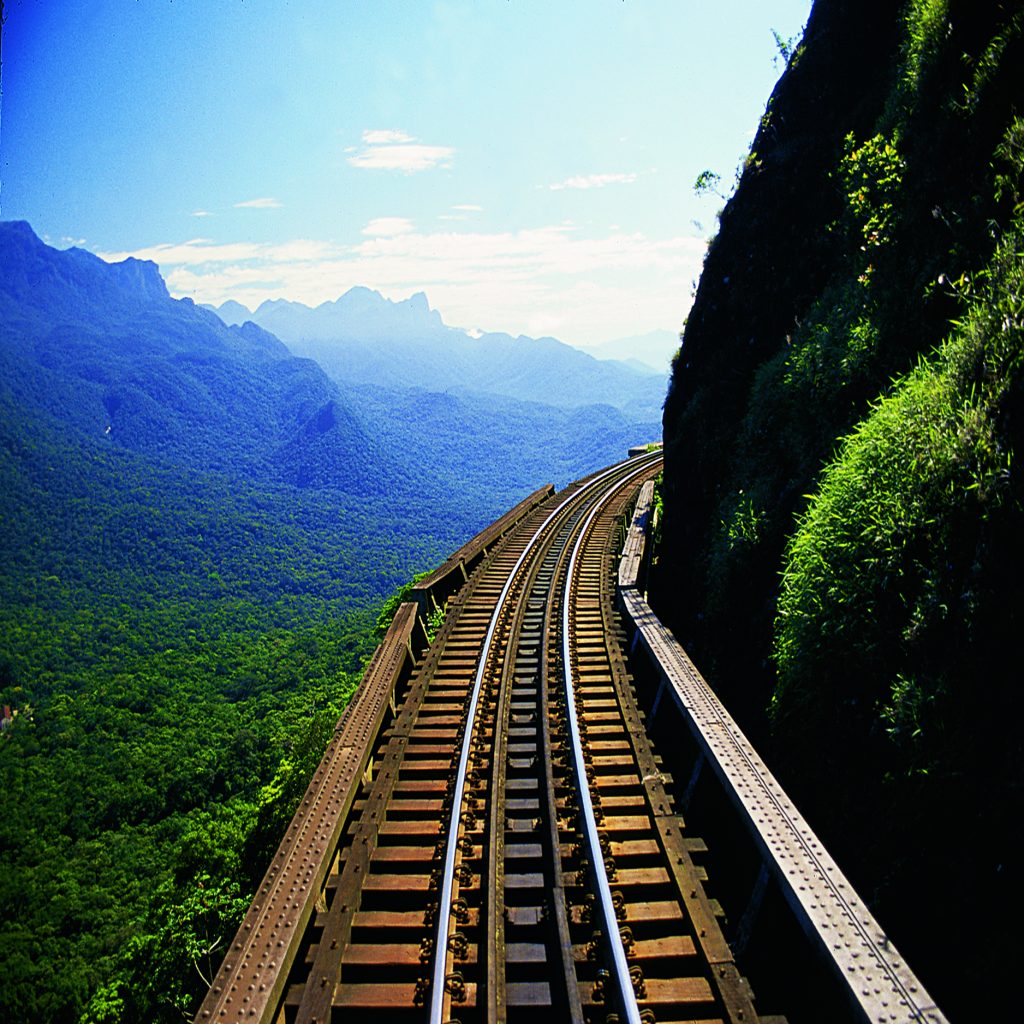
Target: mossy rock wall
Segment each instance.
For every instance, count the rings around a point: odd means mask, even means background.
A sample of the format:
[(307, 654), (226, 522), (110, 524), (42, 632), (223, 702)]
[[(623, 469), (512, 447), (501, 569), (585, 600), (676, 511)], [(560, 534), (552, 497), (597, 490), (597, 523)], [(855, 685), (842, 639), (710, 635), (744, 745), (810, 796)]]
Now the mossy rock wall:
[[(1024, 533), (1020, 474), (1023, 371), (1021, 356), (1024, 124), (1024, 4), (931, 0), (859, 5), (817, 0), (804, 37), (767, 108), (734, 196), (723, 211), (676, 360), (665, 410), (665, 519), (654, 601), (744, 726), (761, 743), (807, 814), (954, 1019), (990, 1019), (1010, 1006), (984, 982), (985, 955), (949, 943), (942, 922), (958, 912), (971, 916), (988, 949), (1014, 944), (1011, 908), (1021, 866), (1010, 826), (1024, 780), (1013, 727), (1024, 709), (1009, 663), (1024, 601), (1018, 577)], [(948, 879), (959, 874), (966, 883), (952, 896)]]

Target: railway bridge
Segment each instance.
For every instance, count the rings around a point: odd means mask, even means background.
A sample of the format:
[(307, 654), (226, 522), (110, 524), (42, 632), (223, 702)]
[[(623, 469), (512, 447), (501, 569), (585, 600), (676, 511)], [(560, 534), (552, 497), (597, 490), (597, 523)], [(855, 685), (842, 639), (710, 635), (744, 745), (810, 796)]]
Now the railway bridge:
[[(365, 672), (196, 1018), (196, 1023), (325, 1024), (332, 1021), (487, 1022), (768, 1022), (799, 1021), (944, 1022), (943, 1015), (644, 596), (653, 487), (662, 456), (644, 452), (555, 493), (550, 486), (534, 493), (454, 554), (403, 603)], [(445, 616), (435, 636), (427, 624), (439, 608)]]

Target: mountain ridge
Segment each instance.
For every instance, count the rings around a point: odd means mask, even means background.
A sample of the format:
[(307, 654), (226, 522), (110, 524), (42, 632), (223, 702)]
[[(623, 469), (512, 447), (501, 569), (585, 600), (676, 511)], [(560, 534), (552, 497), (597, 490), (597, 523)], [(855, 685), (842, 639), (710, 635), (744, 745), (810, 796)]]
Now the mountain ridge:
[(631, 417), (651, 421), (660, 418), (665, 385), (664, 378), (620, 361), (603, 360), (552, 337), (514, 336), (500, 332), (476, 334), (444, 324), (439, 311), (431, 309), (423, 291), (397, 303), (368, 288), (357, 286), (336, 299), (313, 307), (286, 299), (267, 300), (251, 313), (236, 304), (208, 308), (232, 322), (244, 316), (275, 334), (296, 354), (314, 358), (335, 381), (496, 394), (563, 407), (578, 407), (600, 402), (613, 405)]
[[(305, 425), (330, 403), (340, 401), (336, 387), (312, 360), (295, 357), (281, 341), (254, 323), (229, 328), (215, 315), (187, 300), (171, 299), (155, 264), (130, 259), (112, 265), (81, 249), (59, 251), (43, 244), (26, 223), (0, 223), (0, 309), (5, 313), (0, 338), (10, 382), (17, 381), (21, 394), (37, 394), (37, 408), (61, 421), (99, 433), (110, 443), (199, 468), (226, 470), (235, 459), (238, 468), (272, 477), (300, 457)], [(372, 491), (390, 479), (387, 460), (352, 415), (342, 418), (346, 428), (332, 434), (334, 487)], [(47, 393), (64, 391), (73, 380), (77, 399), (50, 404)], [(373, 473), (366, 471), (368, 454), (377, 462)]]
[[(300, 488), (339, 488), (354, 494), (392, 495), (436, 505), (437, 514), (479, 526), (543, 482), (565, 483), (611, 461), (637, 440), (655, 436), (660, 409), (604, 401), (617, 379), (650, 380), (613, 366), (603, 392), (574, 377), (574, 366), (599, 367), (597, 361), (553, 339), (515, 339), (497, 334), (476, 339), (445, 325), (421, 292), (394, 304), (370, 289), (358, 288), (319, 309), (333, 323), (346, 307), (369, 308), (379, 317), (375, 337), (353, 341), (380, 371), (353, 377), (335, 359), (333, 378), (311, 353), (294, 354), (284, 341), (247, 316), (240, 325), (227, 325), (215, 311), (169, 295), (154, 264), (131, 260), (111, 265), (84, 250), (57, 250), (44, 244), (25, 222), (0, 222), (0, 309), (4, 310), (0, 347), (6, 386), (27, 414), (47, 417), (90, 438), (205, 471), (233, 473)], [(475, 388), (452, 378), (460, 352), (418, 351), (423, 329), (443, 344), (453, 340), (476, 350)], [(555, 377), (573, 400), (560, 404), (536, 381)], [(393, 371), (402, 358), (389, 343), (405, 330), (406, 377)], [(418, 372), (426, 360), (446, 367), (442, 381)], [(294, 313), (294, 304), (279, 299), (263, 305), (270, 311)], [(444, 418), (432, 394), (451, 395)], [(494, 473), (491, 449), (502, 451), (503, 471)]]

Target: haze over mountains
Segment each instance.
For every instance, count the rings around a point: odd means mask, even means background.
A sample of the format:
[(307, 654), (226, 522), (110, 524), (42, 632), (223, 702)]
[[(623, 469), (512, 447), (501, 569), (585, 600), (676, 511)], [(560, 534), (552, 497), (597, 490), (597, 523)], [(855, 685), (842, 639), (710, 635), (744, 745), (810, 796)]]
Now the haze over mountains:
[(641, 335), (633, 335), (592, 345), (581, 346), (584, 350), (598, 359), (623, 361), (641, 371), (653, 369), (667, 374), (670, 370), (672, 359), (680, 345), (680, 337), (678, 332), (667, 330), (654, 330)]
[[(356, 286), (334, 301), (313, 308), (285, 300), (265, 301), (253, 312), (233, 301), (214, 309), (227, 325), (252, 321), (284, 341), (295, 354), (313, 358), (338, 382), (403, 387), (415, 386), (434, 391), (483, 392), (571, 408), (600, 403), (612, 405), (634, 419), (658, 421), (665, 390), (665, 376), (643, 363), (599, 359), (552, 338), (513, 337), (502, 333), (475, 334), (445, 325), (439, 312), (431, 309), (423, 292), (396, 303), (369, 289)], [(652, 347), (648, 338), (643, 354)], [(615, 353), (626, 354), (620, 346)]]
[[(477, 528), (540, 483), (562, 484), (620, 456), (630, 444), (657, 437), (664, 379), (611, 362), (599, 361), (552, 339), (513, 338), (500, 334), (477, 337), (445, 325), (421, 294), (395, 304), (362, 287), (314, 310), (293, 302), (267, 302), (249, 317), (237, 303), (214, 314), (187, 299), (171, 300), (155, 264), (131, 259), (111, 266), (83, 249), (59, 251), (44, 245), (24, 222), (0, 224), (0, 305), (5, 401), (14, 421), (75, 431), (76, 440), (102, 443), (197, 471), (241, 475), (268, 485), (329, 488), (361, 498), (380, 496), (431, 506), (449, 538), (453, 513), (459, 529)], [(245, 316), (242, 326), (223, 322)]]

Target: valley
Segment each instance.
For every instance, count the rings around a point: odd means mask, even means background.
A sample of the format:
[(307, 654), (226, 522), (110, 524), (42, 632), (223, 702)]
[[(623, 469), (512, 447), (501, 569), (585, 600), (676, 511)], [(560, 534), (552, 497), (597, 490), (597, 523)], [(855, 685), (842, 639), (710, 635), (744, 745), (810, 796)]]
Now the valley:
[[(394, 371), (333, 376), (257, 324), (229, 326), (208, 310), (170, 298), (154, 265), (132, 260), (111, 266), (82, 250), (50, 249), (23, 222), (0, 224), (0, 662), (0, 704), (12, 709), (0, 745), (0, 785), (3, 791), (0, 956), (6, 965), (0, 1012), (9, 1021), (175, 1020), (203, 990), (223, 936), (233, 930), (373, 645), (375, 613), (394, 588), (439, 562), (472, 534), (547, 479), (562, 484), (618, 457), (637, 438), (657, 435), (656, 417), (641, 420), (612, 405), (555, 405), (529, 396), (529, 377), (565, 380), (564, 364), (542, 373), (552, 341), (529, 353), (510, 395), (462, 388), (438, 392), (416, 382), (425, 362), (416, 358), (415, 324), (408, 325)], [(377, 351), (386, 350), (389, 327), (367, 328)], [(570, 350), (567, 359), (603, 365)], [(517, 345), (505, 339), (505, 366)]]

